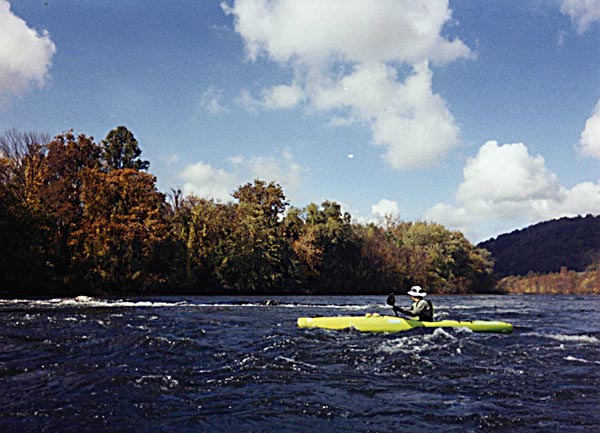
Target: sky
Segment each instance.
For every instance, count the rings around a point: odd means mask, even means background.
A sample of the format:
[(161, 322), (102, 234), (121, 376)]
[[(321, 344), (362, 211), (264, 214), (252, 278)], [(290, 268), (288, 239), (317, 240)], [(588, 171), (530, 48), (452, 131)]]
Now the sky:
[(460, 230), (474, 243), (539, 222), (566, 216), (600, 214), (600, 0), (236, 0), (0, 0), (0, 133), (10, 129), (56, 135), (72, 129), (101, 141), (113, 129), (122, 124), (134, 133), (162, 192), (180, 188), (186, 193), (227, 202), (236, 188), (257, 178), (280, 183), (288, 201), (297, 208), (327, 200), (338, 202), (356, 223), (379, 222), (388, 214), (406, 221), (438, 222), (453, 230)]

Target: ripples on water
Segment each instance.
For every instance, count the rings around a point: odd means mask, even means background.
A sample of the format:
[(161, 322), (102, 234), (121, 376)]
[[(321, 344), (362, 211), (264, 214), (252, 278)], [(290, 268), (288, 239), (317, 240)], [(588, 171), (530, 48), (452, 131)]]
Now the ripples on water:
[(419, 330), (394, 334), (363, 334), (356, 331), (333, 331), (295, 328), (297, 316), (364, 314), (368, 312), (390, 312), (383, 297), (277, 297), (278, 305), (266, 307), (264, 298), (178, 298), (130, 299), (0, 300), (0, 432), (197, 432), (206, 431), (247, 432), (278, 431), (301, 432), (367, 431), (378, 432), (410, 431), (470, 432), (483, 431), (600, 432), (600, 309), (598, 297), (526, 296), (432, 297), (439, 318), (505, 320), (517, 326), (511, 335), (480, 334), (461, 329)]

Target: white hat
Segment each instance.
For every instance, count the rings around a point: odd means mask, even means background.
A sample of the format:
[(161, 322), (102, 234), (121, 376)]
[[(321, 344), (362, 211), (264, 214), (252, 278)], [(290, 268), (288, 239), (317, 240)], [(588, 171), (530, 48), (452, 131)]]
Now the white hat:
[(423, 291), (423, 289), (419, 286), (413, 286), (407, 294), (411, 296), (421, 297), (425, 297), (427, 294), (427, 293)]

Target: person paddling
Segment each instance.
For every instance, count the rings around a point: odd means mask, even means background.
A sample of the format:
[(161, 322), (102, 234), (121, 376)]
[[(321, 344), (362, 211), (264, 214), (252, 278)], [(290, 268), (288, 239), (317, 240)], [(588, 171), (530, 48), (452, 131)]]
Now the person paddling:
[(410, 309), (406, 309), (393, 305), (393, 309), (395, 313), (399, 312), (412, 317), (418, 317), (418, 320), (423, 321), (433, 321), (433, 307), (432, 302), (423, 298), (428, 294), (419, 286), (413, 286), (407, 294), (412, 297), (412, 304)]

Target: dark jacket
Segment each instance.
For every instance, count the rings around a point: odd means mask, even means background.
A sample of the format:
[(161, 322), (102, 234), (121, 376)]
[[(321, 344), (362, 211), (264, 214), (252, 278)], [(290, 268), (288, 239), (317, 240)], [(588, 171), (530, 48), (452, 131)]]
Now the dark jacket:
[(432, 303), (428, 300), (422, 299), (417, 300), (419, 301), (414, 301), (410, 309), (403, 309), (398, 307), (394, 307), (394, 310), (413, 317), (418, 317), (418, 320), (423, 321), (433, 321), (433, 307)]

